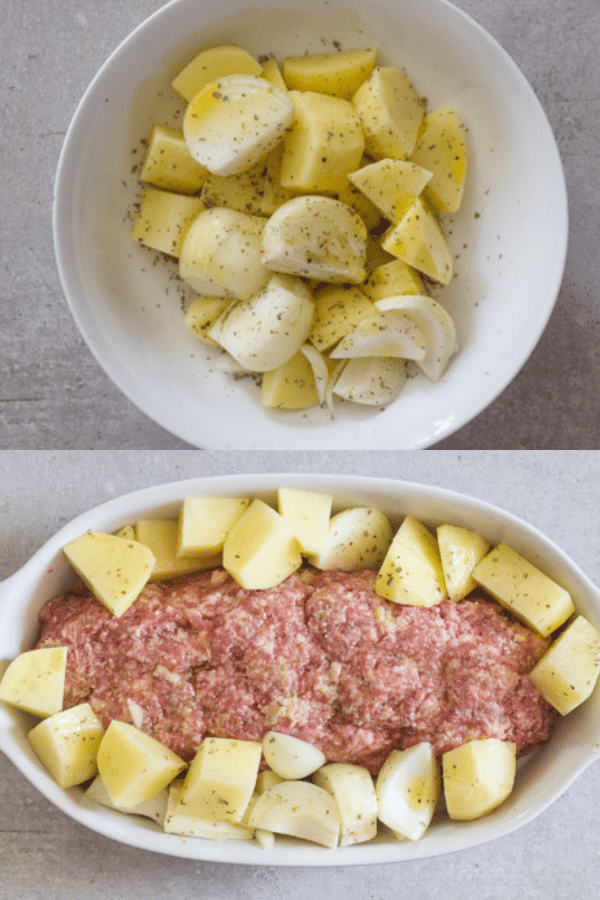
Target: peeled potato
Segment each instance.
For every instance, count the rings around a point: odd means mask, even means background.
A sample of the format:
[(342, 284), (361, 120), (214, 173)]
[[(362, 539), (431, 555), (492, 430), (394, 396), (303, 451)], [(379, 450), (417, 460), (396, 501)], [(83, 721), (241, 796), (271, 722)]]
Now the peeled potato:
[(98, 771), (97, 760), (97, 752), (104, 732), (101, 722), (87, 702), (74, 707), (63, 710), (45, 719), (28, 732), (28, 739), (36, 754), (60, 787), (67, 788), (80, 784), (95, 776)]
[(0, 700), (32, 714), (44, 718), (62, 710), (66, 667), (67, 647), (48, 647), (25, 651), (10, 662), (0, 681)]
[(242, 587), (249, 589), (267, 589), (277, 585), (301, 566), (302, 562), (300, 548), (291, 525), (277, 512), (260, 499), (255, 499), (227, 535), (223, 550), (223, 566)]
[(403, 521), (391, 544), (378, 574), (375, 586), (376, 593), (400, 604), (430, 607), (441, 602), (447, 594), (443, 570), (436, 538), (423, 523), (411, 516), (407, 516)]
[(516, 772), (516, 744), (492, 738), (472, 741), (444, 753), (442, 759), (444, 792), (447, 810), (450, 818), (457, 820), (470, 820), (479, 818), (488, 814), (506, 800), (512, 791)]
[(390, 157), (403, 160), (408, 157), (414, 148), (424, 111), (425, 101), (421, 98), (405, 73), (394, 67), (385, 67), (377, 66), (366, 81), (359, 87), (352, 100), (353, 104), (361, 118), (365, 134), (365, 151), (375, 159)]
[(377, 816), (378, 804), (372, 777), (367, 769), (359, 765), (339, 762), (324, 765), (313, 774), (312, 779), (313, 783), (326, 790), (332, 795), (336, 803), (340, 818), (340, 846), (346, 846), (371, 840), (377, 834)]
[(445, 285), (449, 284), (453, 276), (453, 260), (444, 232), (435, 217), (419, 197), (413, 204), (403, 218), (386, 232), (382, 241), (382, 246), (385, 250), (421, 272), (433, 280)]
[(547, 700), (563, 715), (574, 709), (590, 696), (596, 684), (600, 671), (600, 635), (596, 629), (585, 617), (578, 615), (559, 636), (529, 673), (529, 678)]
[(172, 87), (185, 101), (190, 101), (197, 92), (208, 83), (224, 76), (245, 74), (257, 76), (261, 74), (262, 70), (261, 64), (244, 49), (236, 45), (222, 45), (201, 50), (178, 74), (172, 81)]

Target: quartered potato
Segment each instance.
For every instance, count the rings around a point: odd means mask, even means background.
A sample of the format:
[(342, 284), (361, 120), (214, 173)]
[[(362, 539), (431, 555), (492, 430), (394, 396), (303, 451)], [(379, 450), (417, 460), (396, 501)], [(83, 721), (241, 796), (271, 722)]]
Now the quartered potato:
[(284, 487), (280, 487), (277, 494), (278, 511), (291, 525), (302, 552), (306, 554), (317, 553), (325, 542), (328, 530), (333, 500), (333, 495), (324, 493)]
[(446, 524), (437, 527), (438, 546), (449, 597), (455, 601), (460, 600), (476, 588), (477, 584), (472, 575), (473, 569), (487, 553), (490, 548), (489, 543), (478, 533), (463, 527)]
[(130, 233), (133, 240), (149, 248), (176, 258), (180, 256), (185, 236), (190, 225), (203, 209), (204, 205), (200, 198), (154, 188), (148, 188), (141, 199), (139, 210)]
[(414, 202), (420, 195), (432, 176), (431, 172), (413, 162), (403, 160), (386, 158), (362, 167), (348, 175), (350, 180), (371, 202), (377, 206), (385, 217), (393, 223), (401, 220)]
[(467, 148), (465, 132), (455, 111), (449, 105), (427, 113), (423, 118), (416, 145), (411, 156), (411, 160), (432, 171), (432, 176), (425, 189), (425, 196), (434, 208), (441, 212), (448, 213), (456, 212), (460, 208), (466, 180), (467, 164)]
[(416, 324), (424, 338), (426, 351), (422, 358), (415, 360), (417, 364), (431, 382), (437, 383), (445, 373), (451, 359), (458, 350), (458, 342), (455, 325), (449, 313), (439, 302), (428, 296), (414, 295), (385, 298), (374, 303), (379, 311), (384, 312), (396, 310), (406, 313)]
[(282, 61), (282, 74), (287, 87), (291, 90), (316, 92), (350, 100), (361, 85), (372, 72), (376, 63), (377, 53), (375, 49), (368, 48), (288, 57)]
[(279, 366), (264, 373), (261, 382), (261, 401), (265, 407), (286, 410), (308, 409), (319, 404), (320, 400), (315, 379), (314, 370), (306, 356), (299, 350), (294, 356)]
[(184, 321), (187, 328), (201, 341), (213, 346), (218, 346), (209, 333), (211, 329), (232, 303), (231, 298), (204, 296), (198, 296), (192, 302), (186, 311)]
[(260, 762), (262, 749), (260, 742), (212, 737), (207, 737), (202, 742), (189, 768), (178, 796), (174, 812), (215, 822), (219, 821), (234, 824), (241, 822), (254, 790)]
[(54, 714), (37, 724), (28, 734), (28, 739), (37, 756), (60, 787), (67, 788), (80, 784), (95, 776), (98, 772), (97, 753), (104, 731), (101, 722), (88, 703), (83, 703)]
[(48, 647), (25, 651), (10, 662), (0, 681), (0, 700), (20, 709), (42, 718), (46, 718), (62, 710), (63, 704), (67, 651), (67, 647)]
[(241, 823), (236, 823), (202, 817), (186, 811), (186, 807), (179, 804), (181, 785), (175, 781), (168, 790), (167, 806), (164, 824), (164, 831), (169, 834), (174, 834), (186, 837), (195, 837), (218, 841), (229, 840), (251, 840), (255, 835), (254, 830)]
[(195, 195), (202, 187), (209, 172), (195, 160), (190, 154), (182, 132), (178, 129), (171, 126), (155, 123), (152, 127), (147, 143), (139, 174), (140, 180), (169, 191)]
[(326, 570), (336, 569), (348, 572), (379, 566), (384, 557), (392, 537), (392, 529), (388, 518), (378, 510), (370, 507), (353, 507), (338, 513), (331, 518), (325, 540), (318, 554), (310, 557), (310, 562), (319, 569)]
[(331, 392), (342, 399), (366, 405), (382, 407), (394, 400), (401, 392), (406, 382), (406, 362), (398, 357), (370, 357), (342, 360), (340, 368), (332, 378)]
[(436, 538), (423, 523), (411, 516), (407, 516), (402, 523), (390, 546), (385, 559), (379, 571), (375, 585), (375, 592), (388, 599), (401, 604), (430, 607), (441, 602), (447, 595), (443, 570)]
[(274, 56), (270, 56), (262, 62), (262, 68), (261, 77), (273, 84), (276, 87), (282, 90), (287, 90), (287, 89), (279, 63)]
[(172, 87), (180, 97), (189, 102), (200, 89), (210, 82), (225, 76), (243, 74), (257, 76), (261, 75), (263, 68), (259, 62), (244, 49), (236, 45), (223, 45), (205, 49), (199, 52), (178, 74), (172, 81)]
[(261, 263), (261, 239), (266, 219), (222, 206), (201, 210), (188, 228), (180, 249), (179, 275), (193, 290), (202, 295), (238, 298), (246, 298), (255, 294), (265, 286), (270, 274)]
[(416, 269), (399, 259), (394, 259), (382, 264), (373, 269), (361, 289), (370, 300), (374, 302), (385, 298), (410, 294), (425, 295), (426, 293), (423, 280), (420, 274)]
[(135, 532), (137, 541), (148, 547), (156, 559), (150, 580), (155, 581), (165, 580), (194, 572), (198, 572), (219, 565), (221, 560), (220, 553), (211, 556), (203, 555), (195, 557), (179, 557), (178, 552), (178, 521), (174, 519), (142, 519), (135, 522)]
[(291, 735), (273, 731), (269, 731), (265, 735), (262, 742), (262, 751), (267, 764), (280, 778), (288, 780), (300, 780), (312, 774), (326, 762), (326, 758), (320, 750), (312, 745)]
[(301, 280), (292, 276), (273, 273), (261, 290), (249, 298), (241, 300), (228, 309), (209, 331), (209, 336), (233, 357), (245, 369), (255, 372), (265, 372), (284, 364), (296, 354), (308, 336), (313, 318), (314, 308), (309, 289)]
[(308, 340), (315, 348), (321, 351), (328, 351), (350, 332), (357, 325), (363, 320), (374, 316), (376, 312), (375, 306), (364, 294), (359, 286), (349, 285), (328, 285), (314, 293), (314, 315)]
[(291, 525), (281, 515), (260, 499), (255, 499), (232, 528), (226, 538), (223, 550), (223, 566), (242, 587), (249, 589), (267, 589), (278, 584), (300, 567), (302, 563), (300, 548)]
[(203, 183), (201, 194), (202, 201), (208, 207), (226, 207), (259, 216), (269, 216), (281, 205), (292, 197), (293, 193), (281, 185), (282, 145), (280, 144), (263, 159), (247, 171), (235, 175), (225, 176), (208, 173)]
[(439, 798), (441, 783), (439, 768), (430, 743), (425, 741), (403, 751), (397, 750), (392, 751), (384, 763), (377, 777), (375, 788), (378, 805), (378, 818), (401, 840), (418, 840), (425, 832), (429, 826)]
[(569, 593), (533, 564), (524, 558), (505, 543), (501, 543), (490, 551), (474, 568), (472, 575), (476, 582), (487, 591), (500, 603), (542, 636), (547, 636), (563, 624), (575, 611), (573, 602)]
[(529, 678), (549, 703), (564, 716), (578, 706), (591, 695), (600, 674), (600, 635), (593, 625), (582, 615), (578, 615), (551, 645), (529, 674)]
[(225, 540), (230, 530), (250, 504), (249, 498), (202, 496), (187, 497), (183, 502), (178, 519), (177, 536), (177, 556), (185, 558), (203, 556), (214, 556), (222, 551)]
[(291, 124), (293, 112), (293, 104), (286, 91), (282, 91), (266, 80), (253, 75), (230, 75), (208, 83), (193, 96), (186, 109), (183, 121), (183, 133), (191, 156), (212, 173), (227, 176), (247, 171), (276, 147)]
[(433, 280), (445, 285), (449, 284), (453, 276), (453, 260), (444, 232), (437, 220), (419, 197), (403, 218), (386, 232), (382, 241), (382, 246), (385, 250), (419, 271)]
[(132, 809), (148, 801), (170, 784), (173, 780), (185, 767), (185, 762), (166, 746), (128, 722), (113, 720), (109, 725), (100, 742), (97, 755), (98, 770), (111, 801), (115, 806), (125, 809)]
[(358, 167), (363, 154), (365, 143), (360, 120), (352, 105), (346, 100), (321, 93), (290, 91), (289, 96), (294, 105), (294, 113), (290, 130), (284, 137), (281, 173), (281, 183), (284, 188), (296, 191), (336, 194), (346, 186), (348, 174)]
[(376, 159), (390, 157), (398, 159), (406, 159), (413, 151), (425, 109), (425, 102), (419, 95), (407, 75), (398, 68), (377, 66), (366, 81), (359, 87), (352, 99), (352, 103), (360, 116), (365, 134), (365, 152)]
[(249, 826), (300, 838), (331, 848), (337, 846), (339, 838), (339, 815), (334, 798), (324, 789), (312, 783), (304, 781), (284, 781), (277, 785), (269, 788), (258, 797), (249, 816)]
[(133, 540), (115, 535), (89, 531), (67, 543), (63, 548), (63, 552), (75, 570), (97, 599), (116, 616), (121, 616), (137, 598), (148, 581), (155, 574), (156, 558), (151, 548), (137, 538)]
[(262, 236), (262, 264), (273, 271), (312, 278), (335, 284), (360, 283), (365, 277), (367, 230), (359, 216), (351, 208), (335, 199), (319, 195), (299, 196), (280, 206), (267, 221)]
[(512, 791), (516, 772), (516, 744), (492, 738), (472, 741), (455, 748), (443, 754), (442, 761), (444, 793), (448, 815), (454, 820), (470, 820), (479, 818), (490, 813), (508, 798)]
[(371, 840), (377, 834), (377, 820), (378, 804), (372, 777), (367, 769), (359, 765), (338, 762), (325, 764), (312, 775), (312, 782), (333, 796), (339, 813), (340, 823), (339, 846), (347, 846)]

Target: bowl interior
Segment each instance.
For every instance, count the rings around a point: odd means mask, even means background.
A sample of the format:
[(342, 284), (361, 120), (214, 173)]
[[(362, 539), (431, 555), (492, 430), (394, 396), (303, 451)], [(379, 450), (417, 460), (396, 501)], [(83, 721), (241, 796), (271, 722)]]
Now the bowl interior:
[[(57, 174), (54, 226), (58, 266), (70, 308), (86, 342), (114, 383), (148, 416), (189, 443), (209, 449), (291, 448), (412, 448), (428, 446), (453, 432), (487, 406), (515, 376), (539, 339), (555, 302), (563, 272), (567, 227), (563, 173), (551, 129), (532, 89), (507, 55), (474, 21), (443, 0), (376, 0), (366, 11), (360, 0), (306, 0), (301, 14), (293, 0), (273, 4), (227, 0), (219, 4), (199, 4), (193, 0), (174, 0), (135, 30), (104, 65), (84, 96), (67, 135)], [(155, 120), (179, 125), (182, 111), (170, 88), (170, 80), (201, 47), (228, 42), (239, 43), (254, 54), (284, 55), (377, 45), (382, 63), (403, 66), (430, 106), (454, 104), (467, 126), (470, 162), (467, 188), (461, 213), (445, 219), (458, 275), (440, 295), (456, 323), (461, 350), (441, 383), (432, 386), (421, 374), (410, 380), (401, 397), (382, 412), (348, 403), (338, 404), (334, 420), (322, 409), (294, 412), (270, 412), (261, 407), (259, 390), (252, 379), (234, 380), (214, 365), (219, 355), (193, 337), (183, 324), (182, 306), (189, 298), (174, 278), (177, 268), (130, 241), (131, 213), (140, 192), (134, 169), (141, 156), (141, 143)]]
[[(333, 492), (338, 510), (353, 505), (374, 505), (390, 516), (395, 525), (409, 512), (432, 526), (445, 521), (474, 528), (493, 542), (505, 540), (545, 570), (572, 593), (577, 608), (600, 630), (600, 593), (570, 559), (538, 531), (501, 510), (465, 496), (435, 488), (401, 482), (357, 477), (277, 474), (273, 475), (218, 477), (164, 485), (118, 498), (77, 518), (62, 529), (16, 575), (0, 586), (0, 600), (4, 624), (0, 640), (0, 660), (9, 660), (32, 644), (37, 630), (37, 613), (44, 600), (67, 587), (73, 576), (60, 548), (71, 538), (89, 528), (113, 530), (144, 515), (174, 516), (183, 497), (199, 493), (258, 496), (273, 503), (279, 484)], [(77, 821), (98, 832), (129, 845), (176, 856), (250, 864), (327, 866), (379, 863), (434, 856), (474, 846), (507, 833), (530, 820), (556, 799), (598, 754), (600, 742), (600, 692), (597, 688), (590, 700), (559, 722), (551, 742), (521, 764), (516, 786), (509, 800), (491, 815), (475, 822), (453, 823), (440, 815), (420, 841), (403, 843), (382, 834), (374, 842), (330, 851), (308, 844), (279, 838), (273, 850), (263, 850), (253, 843), (188, 840), (162, 833), (153, 823), (92, 806), (77, 787), (64, 792), (55, 785), (29, 747), (25, 733), (35, 720), (14, 710), (0, 708), (0, 748), (53, 804)]]

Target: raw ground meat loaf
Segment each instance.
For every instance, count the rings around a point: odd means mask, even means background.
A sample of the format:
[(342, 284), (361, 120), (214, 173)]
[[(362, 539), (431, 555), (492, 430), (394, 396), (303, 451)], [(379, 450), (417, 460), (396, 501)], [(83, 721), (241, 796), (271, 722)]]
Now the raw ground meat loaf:
[(87, 700), (106, 726), (111, 719), (133, 721), (189, 761), (206, 734), (257, 740), (269, 729), (295, 735), (321, 748), (329, 760), (352, 761), (377, 772), (389, 751), (429, 739), (437, 755), (470, 739), (493, 737), (516, 742), (519, 755), (549, 738), (556, 715), (526, 676), (549, 643), (510, 618), (493, 600), (472, 597), (457, 603), (447, 600), (432, 608), (403, 607), (380, 598), (372, 591), (376, 572), (321, 572), (307, 565), (274, 589), (261, 591), (242, 590), (222, 568), (147, 587), (127, 612), (117, 619), (88, 593), (69, 593), (46, 602), (40, 614), (41, 631), (37, 646), (68, 646), (65, 708)]

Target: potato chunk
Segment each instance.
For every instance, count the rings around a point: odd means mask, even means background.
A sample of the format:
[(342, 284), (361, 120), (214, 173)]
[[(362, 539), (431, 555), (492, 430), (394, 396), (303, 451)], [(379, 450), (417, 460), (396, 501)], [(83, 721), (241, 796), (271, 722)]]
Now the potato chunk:
[(281, 515), (261, 500), (255, 499), (230, 531), (225, 541), (223, 553), (223, 566), (242, 587), (249, 589), (267, 589), (280, 583), (302, 565), (301, 551), (292, 527)]
[(294, 410), (311, 408), (319, 403), (319, 396), (312, 367), (309, 361), (302, 352), (298, 351), (295, 355), (281, 365), (264, 373), (261, 382), (261, 400), (266, 407), (287, 410)]
[(186, 558), (218, 554), (221, 551), (228, 533), (250, 504), (249, 498), (228, 497), (196, 496), (184, 499), (178, 520), (177, 539), (177, 556)]
[(567, 627), (548, 649), (529, 674), (529, 678), (549, 703), (564, 716), (585, 701), (592, 693), (600, 672), (600, 634), (585, 617), (578, 615)]
[(364, 319), (369, 318), (376, 314), (376, 309), (372, 302), (367, 298), (359, 287), (352, 285), (336, 285), (323, 287), (314, 296), (314, 316), (308, 340), (317, 350), (324, 351), (329, 350)]
[(64, 690), (67, 651), (67, 647), (49, 647), (26, 651), (10, 662), (0, 681), (0, 700), (39, 717), (45, 718), (62, 710)]
[(432, 176), (431, 172), (413, 162), (386, 158), (367, 165), (348, 175), (350, 181), (368, 197), (380, 210), (385, 217), (393, 223), (401, 220), (414, 202), (421, 194), (424, 188)]
[(73, 567), (96, 597), (116, 616), (121, 616), (137, 598), (147, 582), (153, 574), (156, 560), (152, 550), (142, 542), (115, 535), (89, 531), (66, 544), (63, 551)]
[(443, 754), (442, 760), (444, 792), (449, 817), (456, 820), (471, 820), (487, 815), (505, 801), (512, 791), (516, 770), (516, 748), (514, 743), (492, 738), (472, 741), (455, 748)]
[(136, 540), (150, 548), (155, 558), (155, 564), (150, 580), (155, 581), (165, 580), (194, 572), (202, 571), (220, 565), (222, 554), (208, 555), (203, 554), (195, 557), (179, 557), (177, 544), (178, 536), (178, 521), (174, 519), (144, 519), (136, 521), (135, 526)]
[(186, 812), (186, 807), (179, 805), (179, 800), (181, 785), (176, 782), (168, 788), (168, 796), (166, 814), (163, 827), (166, 833), (221, 841), (226, 840), (250, 840), (254, 836), (253, 831), (242, 823), (236, 823), (200, 817)]
[(325, 764), (312, 775), (313, 783), (324, 789), (333, 796), (339, 813), (340, 821), (340, 846), (347, 846), (371, 840), (377, 834), (377, 816), (378, 804), (372, 777), (367, 769), (359, 765), (338, 762)]
[(449, 284), (453, 276), (453, 261), (446, 237), (436, 218), (419, 197), (413, 204), (403, 218), (386, 232), (382, 240), (382, 248), (432, 279), (444, 285)]
[(283, 60), (282, 72), (285, 83), (290, 90), (311, 91), (343, 98), (349, 101), (374, 68), (378, 54), (373, 48), (359, 49), (288, 57)]
[(261, 742), (209, 737), (204, 739), (193, 760), (187, 773), (177, 801), (176, 812), (202, 819), (232, 823), (241, 822), (255, 787), (262, 750)]
[(178, 74), (172, 81), (172, 86), (176, 93), (184, 99), (189, 102), (198, 91), (208, 83), (224, 76), (237, 74), (260, 75), (262, 71), (262, 65), (244, 49), (236, 45), (222, 45), (201, 50)]
[(190, 154), (181, 131), (171, 126), (156, 123), (152, 126), (139, 174), (140, 180), (169, 191), (187, 194), (195, 194), (201, 189), (208, 174), (207, 170), (198, 163)]
[(393, 540), (376, 579), (375, 590), (379, 595), (398, 603), (428, 607), (440, 603), (447, 595), (443, 570), (436, 538), (421, 522), (411, 516), (407, 516), (402, 523)]
[(132, 809), (149, 800), (166, 787), (185, 767), (185, 762), (168, 748), (130, 723), (114, 720), (109, 725), (98, 747), (97, 762), (100, 775), (112, 803), (121, 809)]
[(475, 588), (477, 584), (471, 574), (474, 568), (486, 554), (491, 546), (481, 535), (473, 531), (462, 527), (449, 524), (443, 524), (437, 528), (438, 544), (447, 588), (450, 599), (457, 601), (462, 599)]
[(362, 289), (368, 298), (374, 302), (385, 298), (403, 295), (423, 295), (425, 291), (424, 283), (419, 272), (399, 259), (395, 259), (378, 266), (372, 270)]
[(385, 67), (377, 66), (366, 81), (360, 86), (351, 100), (362, 121), (365, 134), (365, 152), (376, 159), (387, 158), (406, 159), (414, 149), (424, 112), (425, 102), (419, 95), (406, 74), (396, 67)]
[(77, 706), (59, 712), (45, 719), (28, 732), (28, 739), (36, 754), (60, 787), (67, 788), (80, 784), (95, 776), (98, 770), (97, 763), (97, 752), (104, 732), (102, 724), (88, 703), (83, 703)]
[(131, 231), (132, 239), (147, 247), (177, 258), (180, 256), (184, 238), (189, 227), (196, 217), (205, 208), (201, 198), (148, 187), (141, 200), (139, 210)]
[(279, 513), (291, 524), (302, 552), (306, 554), (318, 553), (326, 539), (332, 507), (333, 498), (331, 494), (299, 489), (280, 487), (277, 496)]
[(493, 549), (477, 564), (472, 573), (473, 577), (478, 584), (491, 594), (495, 599), (542, 636), (547, 636), (563, 624), (574, 611), (574, 605), (570, 594), (542, 571), (507, 545), (502, 543)]
[(424, 191), (426, 197), (435, 209), (445, 213), (457, 212), (461, 204), (466, 180), (467, 164), (467, 146), (464, 130), (455, 111), (451, 107), (445, 106), (427, 113), (423, 118), (416, 145), (410, 159), (432, 172), (432, 176)]

